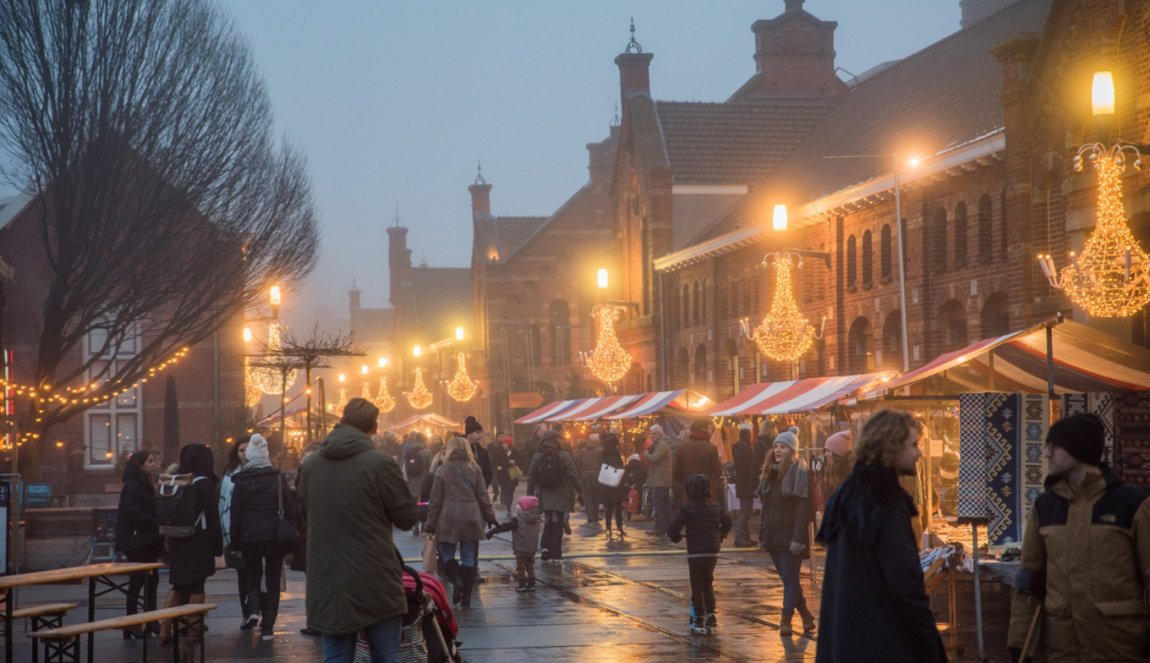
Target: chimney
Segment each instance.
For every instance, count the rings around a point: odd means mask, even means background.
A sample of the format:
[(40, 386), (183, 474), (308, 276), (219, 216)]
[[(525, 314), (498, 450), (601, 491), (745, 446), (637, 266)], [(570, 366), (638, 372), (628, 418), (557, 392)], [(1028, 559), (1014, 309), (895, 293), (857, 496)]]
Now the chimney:
[(411, 251), (406, 245), (407, 228), (400, 225), (397, 224), (387, 228), (389, 243), (388, 261), (389, 265), (389, 301), (394, 308), (398, 308), (401, 296), (401, 288), (403, 281), (409, 277), (411, 266)]
[(478, 171), (477, 176), (473, 184), (468, 187), (471, 197), (472, 203), (473, 219), (488, 217), (491, 215), (490, 195), (491, 185), (487, 184), (482, 175), (480, 162), (478, 166)]
[(834, 34), (838, 22), (820, 20), (803, 10), (803, 0), (786, 0), (784, 13), (773, 19), (756, 21), (752, 26), (755, 39), (756, 76), (753, 84), (748, 84), (735, 96), (740, 100), (747, 98), (789, 97), (831, 97), (845, 90), (846, 86), (835, 74)]
[(630, 29), (631, 38), (623, 53), (614, 58), (620, 72), (621, 104), (625, 115), (628, 111), (628, 100), (631, 95), (640, 93), (650, 95), (650, 87), (649, 65), (653, 57), (653, 53), (645, 53), (635, 37), (635, 26), (632, 18)]
[(357, 287), (353, 279), (353, 287), (348, 291), (349, 305), (349, 321), (350, 331), (354, 333), (358, 331), (361, 314), (361, 292)]
[(961, 16), (961, 20), (960, 25), (962, 29), (966, 29), (972, 25), (1016, 2), (1018, 0), (960, 0)]

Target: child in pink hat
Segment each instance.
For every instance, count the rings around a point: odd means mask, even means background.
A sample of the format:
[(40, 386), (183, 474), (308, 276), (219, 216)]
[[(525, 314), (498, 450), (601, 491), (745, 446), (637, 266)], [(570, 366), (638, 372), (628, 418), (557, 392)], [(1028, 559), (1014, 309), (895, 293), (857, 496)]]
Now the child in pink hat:
[(512, 531), (512, 546), (516, 561), (516, 571), (518, 583), (516, 592), (535, 592), (535, 557), (538, 551), (542, 525), (542, 513), (539, 509), (539, 501), (535, 495), (522, 495), (516, 501), (518, 512), (516, 517), (487, 531), (486, 535), (489, 540), (497, 533)]

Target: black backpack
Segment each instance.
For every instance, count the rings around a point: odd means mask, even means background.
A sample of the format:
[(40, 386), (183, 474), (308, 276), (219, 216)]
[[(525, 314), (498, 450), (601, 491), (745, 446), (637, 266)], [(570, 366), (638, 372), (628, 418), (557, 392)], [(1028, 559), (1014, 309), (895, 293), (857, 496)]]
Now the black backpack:
[(206, 526), (205, 517), (197, 502), (195, 483), (206, 478), (201, 476), (194, 477), (190, 474), (178, 475), (164, 475), (160, 477), (156, 499), (156, 514), (160, 534), (173, 539), (184, 539), (192, 537), (198, 527)]
[(565, 478), (565, 470), (560, 456), (558, 451), (550, 450), (545, 450), (539, 453), (540, 460), (537, 473), (537, 483), (542, 487), (548, 489), (554, 489), (563, 486)]
[(408, 478), (418, 477), (426, 472), (426, 465), (420, 450), (415, 450), (408, 453), (405, 463), (405, 476)]

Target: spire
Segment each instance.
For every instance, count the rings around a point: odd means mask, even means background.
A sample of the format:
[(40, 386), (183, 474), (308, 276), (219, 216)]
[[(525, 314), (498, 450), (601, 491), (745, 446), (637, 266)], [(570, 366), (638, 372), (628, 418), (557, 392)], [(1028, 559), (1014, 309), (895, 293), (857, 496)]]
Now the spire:
[(636, 28), (633, 17), (630, 18), (630, 29), (631, 37), (625, 49), (625, 53), (643, 53), (642, 46), (637, 41), (635, 37)]
[(486, 182), (482, 174), (482, 166), (481, 161), (477, 161), (477, 175), (475, 181), (472, 183), (475, 185), (485, 185)]
[(400, 218), (399, 205), (396, 201), (395, 206), (394, 227), (403, 227)]

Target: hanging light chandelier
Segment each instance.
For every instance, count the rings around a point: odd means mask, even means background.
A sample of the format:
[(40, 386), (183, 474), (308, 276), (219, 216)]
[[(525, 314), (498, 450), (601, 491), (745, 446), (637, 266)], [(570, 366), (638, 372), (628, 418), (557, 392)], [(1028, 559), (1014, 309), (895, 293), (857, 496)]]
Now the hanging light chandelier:
[[(248, 379), (260, 389), (264, 394), (275, 395), (284, 393), (285, 389), (290, 389), (298, 377), (299, 370), (295, 369), (288, 370), (285, 375), (280, 369), (268, 366), (255, 366), (248, 369)], [(265, 358), (272, 361), (283, 361), (281, 329), (278, 322), (273, 321), (268, 324), (268, 336)]]
[(748, 335), (767, 358), (778, 361), (795, 362), (811, 347), (817, 335), (815, 328), (799, 311), (794, 294), (793, 281), (793, 272), (796, 266), (802, 265), (801, 257), (790, 252), (768, 253), (763, 259), (763, 267), (773, 262), (776, 274), (774, 298), (769, 310), (760, 323)]
[(457, 356), (457, 371), (450, 382), (447, 385), (447, 392), (450, 397), (459, 402), (465, 402), (470, 400), (476, 395), (478, 388), (478, 383), (471, 379), (468, 374), (465, 361), (467, 353), (461, 352)]
[(631, 368), (633, 359), (620, 344), (616, 335), (614, 325), (620, 313), (620, 308), (613, 305), (599, 305), (594, 308), (592, 314), (598, 321), (599, 333), (596, 346), (586, 360), (586, 364), (595, 377), (609, 384), (613, 384), (621, 380)]
[(374, 404), (378, 407), (381, 413), (387, 413), (393, 410), (396, 404), (395, 399), (389, 393), (386, 377), (380, 377), (380, 385), (374, 400)]
[(1090, 315), (1098, 317), (1120, 318), (1134, 315), (1150, 303), (1150, 257), (1139, 245), (1128, 225), (1123, 201), (1122, 176), (1129, 158), (1137, 171), (1141, 169), (1141, 154), (1135, 146), (1119, 143), (1107, 147), (1099, 142), (1081, 147), (1074, 160), (1074, 171), (1081, 172), (1087, 162), (1098, 175), (1098, 187), (1096, 207), (1097, 219), (1095, 229), (1086, 241), (1081, 255), (1071, 254), (1071, 264), (1058, 271), (1050, 254), (1039, 255), (1040, 265), (1051, 286), (1065, 291), (1070, 299)]
[(417, 410), (427, 409), (432, 404), (433, 398), (431, 393), (424, 384), (422, 377), (422, 368), (414, 368), (414, 385), (411, 391), (402, 393), (412, 407)]

